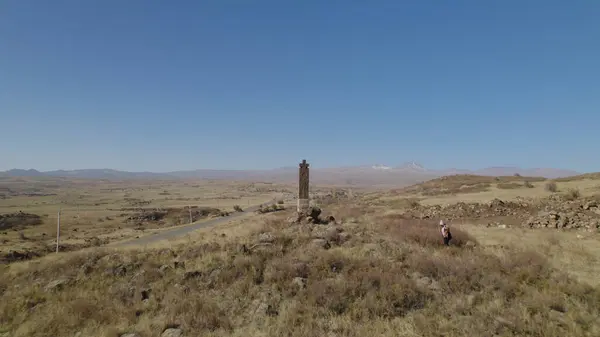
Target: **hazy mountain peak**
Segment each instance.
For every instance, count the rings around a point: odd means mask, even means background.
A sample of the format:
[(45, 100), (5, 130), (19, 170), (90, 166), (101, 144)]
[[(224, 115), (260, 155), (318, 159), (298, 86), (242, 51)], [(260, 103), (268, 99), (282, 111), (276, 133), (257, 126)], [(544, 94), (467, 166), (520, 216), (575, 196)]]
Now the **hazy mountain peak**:
[(422, 165), (416, 162), (412, 161), (408, 162), (407, 162), (398, 167), (400, 169), (408, 169), (418, 171), (426, 171), (426, 168)]
[(40, 176), (44, 175), (43, 173), (37, 170), (33, 169), (26, 169), (28, 170), (22, 169), (13, 169), (6, 171), (5, 174), (13, 176)]
[(380, 164), (376, 164), (372, 166), (373, 169), (382, 170), (388, 170), (392, 169), (392, 167)]
[[(351, 181), (355, 184), (369, 186), (403, 186), (443, 176), (458, 174), (471, 174), (489, 176), (508, 176), (517, 174), (524, 176), (553, 178), (577, 175), (576, 171), (548, 168), (538, 168), (526, 169), (515, 167), (504, 167), (496, 166), (477, 170), (455, 169), (428, 169), (418, 163), (411, 161), (397, 167), (392, 167), (381, 164), (344, 167), (315, 168), (311, 169), (311, 182), (318, 184), (326, 183), (331, 184), (340, 183)], [(14, 169), (4, 172), (0, 172), (0, 176), (59, 177), (64, 177), (98, 179), (215, 179), (238, 180), (291, 182), (297, 179), (297, 167), (288, 166), (283, 168), (268, 170), (233, 170), (203, 169), (162, 173), (144, 172), (129, 172), (107, 169), (62, 170), (41, 172), (34, 169), (25, 170), (21, 169)]]

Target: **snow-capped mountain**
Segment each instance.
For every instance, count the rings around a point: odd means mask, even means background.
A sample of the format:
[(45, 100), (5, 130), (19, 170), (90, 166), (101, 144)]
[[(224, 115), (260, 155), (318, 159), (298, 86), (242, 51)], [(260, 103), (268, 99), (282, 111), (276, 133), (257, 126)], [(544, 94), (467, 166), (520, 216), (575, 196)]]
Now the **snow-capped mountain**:
[(399, 169), (404, 170), (408, 170), (420, 172), (424, 172), (428, 171), (424, 166), (420, 164), (413, 161), (409, 162), (407, 162), (396, 168)]

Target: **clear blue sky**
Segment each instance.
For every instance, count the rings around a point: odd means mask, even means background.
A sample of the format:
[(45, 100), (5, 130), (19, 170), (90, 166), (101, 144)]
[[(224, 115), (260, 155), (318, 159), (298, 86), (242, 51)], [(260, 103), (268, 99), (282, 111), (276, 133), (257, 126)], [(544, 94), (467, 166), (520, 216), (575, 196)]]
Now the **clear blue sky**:
[(260, 1), (225, 0), (185, 1), (101, 0), (9, 1), (0, 2), (0, 170), (14, 168), (60, 169), (97, 168), (162, 171), (202, 168), (269, 168), (295, 165), (304, 157), (316, 167), (326, 167), (381, 163), (394, 165), (413, 160), (432, 168), (456, 167), (467, 168), (508, 165), (569, 168), (581, 171), (600, 171), (600, 0), (423, 1)]

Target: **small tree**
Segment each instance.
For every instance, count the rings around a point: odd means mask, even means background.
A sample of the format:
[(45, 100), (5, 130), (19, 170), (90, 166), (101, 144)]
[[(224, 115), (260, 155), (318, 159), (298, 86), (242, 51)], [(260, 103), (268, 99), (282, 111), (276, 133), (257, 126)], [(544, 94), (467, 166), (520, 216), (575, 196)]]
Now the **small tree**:
[(545, 189), (548, 191), (553, 193), (558, 191), (558, 188), (556, 183), (552, 181), (547, 183), (546, 182)]
[(565, 197), (568, 200), (575, 200), (579, 198), (580, 198), (581, 195), (579, 190), (577, 189), (570, 189), (566, 192)]
[(243, 212), (243, 209), (238, 205), (234, 205), (233, 207), (234, 211), (241, 212)]
[(531, 182), (527, 181), (525, 181), (524, 184), (525, 187), (529, 188), (533, 188), (534, 186)]

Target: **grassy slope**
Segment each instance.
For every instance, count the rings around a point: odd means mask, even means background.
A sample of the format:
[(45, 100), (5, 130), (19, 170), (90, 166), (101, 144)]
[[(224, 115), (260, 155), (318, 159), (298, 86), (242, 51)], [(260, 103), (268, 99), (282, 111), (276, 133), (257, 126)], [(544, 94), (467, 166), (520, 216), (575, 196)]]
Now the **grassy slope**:
[[(504, 200), (513, 200), (520, 197), (535, 198), (544, 198), (556, 193), (546, 190), (546, 185), (549, 181), (542, 178), (520, 177), (496, 177), (465, 175), (456, 175), (435, 179), (384, 194), (374, 192), (373, 197), (387, 203), (394, 201), (401, 201), (407, 198), (415, 198), (420, 199), (421, 203), (426, 205), (455, 203), (460, 201), (465, 202), (483, 202), (498, 198)], [(559, 193), (564, 193), (573, 190), (578, 190), (583, 197), (600, 193), (600, 180), (597, 173), (588, 175), (552, 180), (556, 183)], [(530, 183), (527, 187), (525, 182)]]
[(397, 190), (397, 192), (405, 194), (415, 193), (419, 193), (425, 196), (443, 195), (445, 194), (464, 193), (486, 191), (493, 185), (505, 186), (508, 184), (515, 185), (513, 187), (522, 186), (527, 182), (537, 182), (544, 181), (546, 178), (534, 177), (508, 176), (501, 176), (497, 177), (461, 174), (457, 175), (446, 176), (434, 179), (421, 183), (413, 185)]
[[(0, 272), (0, 331), (10, 332), (10, 336), (71, 336), (80, 331), (82, 335), (115, 336), (127, 332), (136, 332), (143, 336), (159, 336), (167, 326), (178, 326), (189, 336), (484, 336), (496, 334), (507, 336), (600, 336), (600, 289), (573, 280), (555, 268), (540, 254), (509, 246), (497, 247), (492, 253), (459, 229), (454, 228), (455, 246), (448, 248), (440, 246), (438, 228), (432, 223), (418, 225), (393, 214), (382, 215), (364, 206), (346, 205), (329, 208), (344, 224), (334, 229), (326, 226), (300, 225), (291, 226), (284, 220), (289, 214), (264, 215), (264, 224), (242, 236), (225, 236), (205, 235), (180, 246), (142, 251), (130, 251), (126, 254), (99, 250), (91, 252), (47, 257), (37, 261), (14, 264)], [(242, 243), (249, 247), (259, 242), (259, 235), (264, 232), (272, 234), (271, 245), (256, 246), (249, 254), (240, 249)], [(313, 240), (323, 236), (333, 244), (329, 250), (321, 249)], [(64, 280), (65, 284), (52, 290), (44, 289), (51, 281)], [(296, 277), (306, 277), (306, 287), (296, 284)]]

